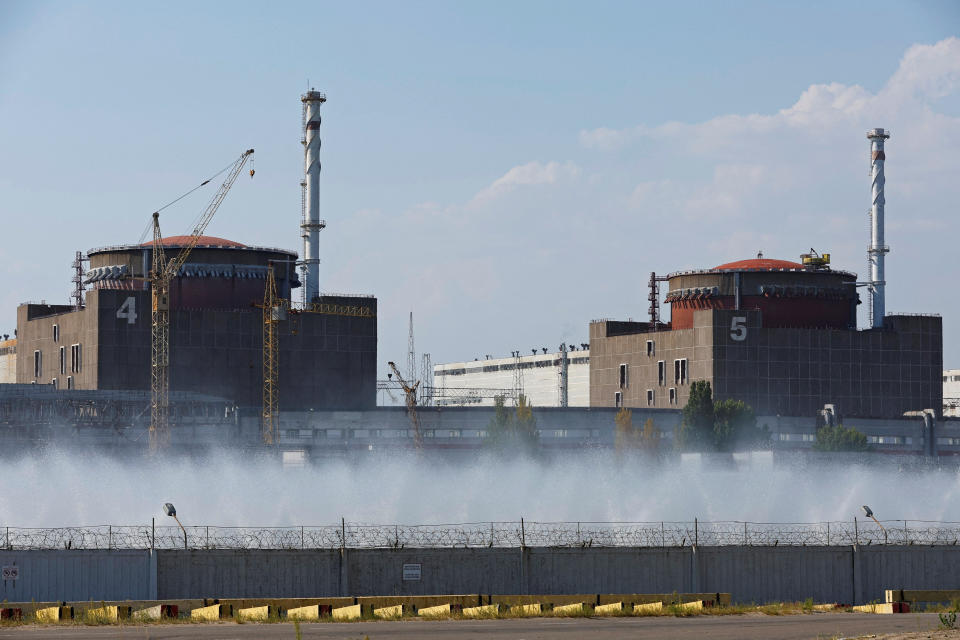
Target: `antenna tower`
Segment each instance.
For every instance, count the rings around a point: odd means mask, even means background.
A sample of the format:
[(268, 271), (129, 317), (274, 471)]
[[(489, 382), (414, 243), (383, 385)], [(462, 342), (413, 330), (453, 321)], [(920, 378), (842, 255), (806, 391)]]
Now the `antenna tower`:
[(421, 406), (428, 406), (432, 405), (433, 382), (433, 371), (430, 352), (422, 354), (422, 363), (420, 380), (421, 398)]
[(523, 381), (523, 375), (521, 367), (521, 352), (518, 350), (512, 353), (514, 360), (514, 374), (513, 378), (514, 398), (515, 403), (519, 403), (519, 397), (524, 394)]

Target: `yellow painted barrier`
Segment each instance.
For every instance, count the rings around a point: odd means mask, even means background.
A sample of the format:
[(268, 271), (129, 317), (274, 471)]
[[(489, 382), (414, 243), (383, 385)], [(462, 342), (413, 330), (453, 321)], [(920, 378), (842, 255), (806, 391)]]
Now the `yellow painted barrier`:
[(115, 623), (122, 619), (130, 618), (131, 607), (119, 605), (106, 605), (99, 607), (86, 609), (84, 612), (84, 618), (87, 622), (97, 624)]
[(232, 605), (216, 604), (208, 606), (192, 609), (190, 613), (191, 620), (198, 621), (215, 621), (232, 617)]
[(633, 612), (639, 614), (654, 614), (662, 612), (663, 608), (663, 602), (652, 602), (650, 603), (635, 604), (633, 608)]
[(594, 613), (597, 615), (608, 615), (616, 613), (620, 613), (624, 611), (624, 602), (616, 602), (602, 605), (599, 605), (594, 608)]
[(500, 604), (491, 604), (474, 607), (467, 607), (462, 610), (462, 616), (469, 618), (480, 618), (499, 615), (500, 611)]
[(533, 615), (535, 616), (543, 614), (544, 608), (543, 604), (539, 603), (532, 603), (528, 604), (519, 604), (510, 607), (510, 612), (514, 614), (525, 615)]
[(454, 612), (454, 608), (449, 604), (445, 604), (436, 606), (426, 607), (418, 610), (418, 616), (425, 617), (435, 617), (448, 616)]
[(52, 607), (47, 607), (36, 610), (34, 614), (37, 622), (48, 623), (57, 622), (63, 620), (72, 619), (74, 615), (73, 607), (61, 606), (56, 606)]
[(828, 604), (814, 604), (812, 608), (813, 611), (833, 611), (839, 608), (840, 605), (833, 603)]
[(340, 621), (358, 620), (363, 617), (364, 609), (364, 605), (357, 604), (350, 606), (335, 608), (332, 611), (333, 620)]
[(413, 613), (415, 609), (412, 605), (404, 604), (398, 604), (396, 605), (381, 607), (373, 609), (373, 614), (375, 618), (390, 619), (396, 619)]
[(292, 608), (287, 610), (286, 615), (287, 619), (291, 620), (314, 621), (318, 621), (325, 612), (319, 604)]
[(696, 601), (684, 602), (677, 605), (680, 610), (685, 612), (698, 611), (702, 611), (705, 601), (701, 600), (694, 600)]
[(179, 609), (177, 605), (167, 605), (159, 604), (154, 606), (134, 611), (130, 615), (132, 619), (142, 621), (159, 620), (162, 618), (178, 618)]
[(856, 606), (852, 607), (853, 611), (865, 613), (884, 614), (893, 614), (895, 605), (899, 603), (884, 603), (880, 604), (872, 604)]
[(276, 619), (282, 616), (282, 609), (272, 605), (263, 605), (254, 607), (245, 608), (237, 610), (237, 619), (243, 621), (267, 621), (272, 618)]
[(574, 603), (556, 606), (552, 610), (555, 615), (568, 615), (584, 613), (589, 613), (592, 609), (592, 605), (582, 602)]

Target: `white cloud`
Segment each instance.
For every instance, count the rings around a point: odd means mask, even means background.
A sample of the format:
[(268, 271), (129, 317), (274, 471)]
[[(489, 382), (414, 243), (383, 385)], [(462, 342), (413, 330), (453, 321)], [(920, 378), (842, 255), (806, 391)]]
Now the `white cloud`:
[(477, 193), (473, 199), (473, 203), (477, 204), (489, 201), (508, 193), (519, 187), (535, 185), (554, 184), (561, 180), (576, 178), (581, 170), (574, 164), (570, 162), (561, 163), (556, 161), (552, 161), (545, 164), (535, 161), (526, 164), (513, 167), (487, 187)]

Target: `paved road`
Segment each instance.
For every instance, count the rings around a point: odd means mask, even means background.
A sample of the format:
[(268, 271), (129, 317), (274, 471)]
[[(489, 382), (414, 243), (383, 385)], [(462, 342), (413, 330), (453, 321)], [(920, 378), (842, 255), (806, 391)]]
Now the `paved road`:
[[(665, 638), (688, 640), (707, 638), (714, 640), (768, 639), (789, 640), (846, 637), (883, 633), (927, 631), (937, 627), (939, 618), (934, 614), (879, 615), (844, 613), (823, 613), (807, 615), (775, 616), (756, 615), (677, 617), (540, 618), (488, 620), (364, 622), (358, 623), (314, 623), (301, 625), (303, 639), (340, 640), (428, 639), (537, 640), (591, 640)], [(184, 640), (196, 638), (223, 640), (265, 638), (290, 640), (295, 637), (293, 625), (288, 623), (267, 625), (223, 623), (202, 625), (183, 624), (116, 627), (32, 627), (0, 628), (0, 638), (14, 638), (20, 640), (98, 640), (119, 638), (133, 640)]]

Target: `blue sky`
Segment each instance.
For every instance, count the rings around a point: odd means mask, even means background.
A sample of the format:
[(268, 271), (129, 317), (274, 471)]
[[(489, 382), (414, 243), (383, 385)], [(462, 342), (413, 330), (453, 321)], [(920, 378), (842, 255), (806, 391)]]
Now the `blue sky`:
[[(585, 340), (591, 317), (644, 317), (648, 273), (709, 266), (757, 253), (790, 259), (812, 247), (833, 253), (836, 267), (865, 272), (869, 197), (866, 128), (891, 128), (887, 162), (888, 310), (944, 314), (946, 366), (960, 367), (956, 253), (960, 120), (960, 9), (956, 2), (492, 3), (53, 3), (5, 1), (0, 6), (0, 331), (13, 333), (16, 304), (28, 300), (67, 301), (73, 251), (137, 241), (153, 210), (222, 167), (248, 147), (256, 147), (256, 179), (239, 181), (207, 231), (250, 244), (299, 249), (300, 95), (309, 82), (329, 95), (323, 112), (321, 289), (376, 294), (380, 300), (380, 360), (405, 359), (407, 312), (415, 313), (418, 351), (430, 351), (436, 363)], [(210, 193), (202, 193), (163, 213), (165, 234), (184, 233)]]

